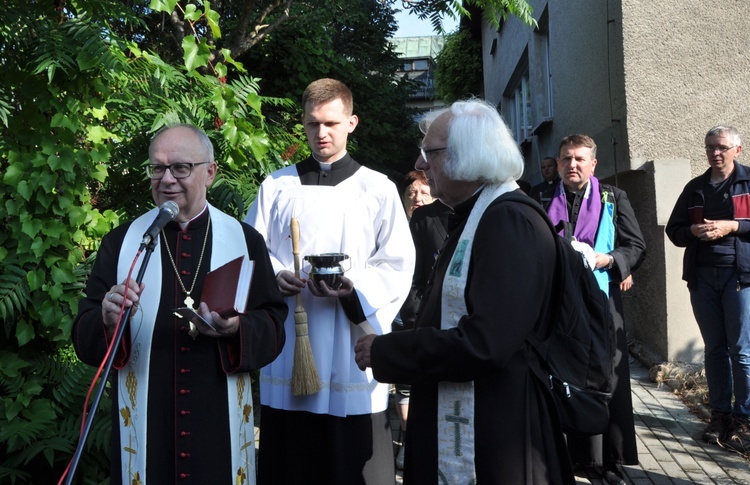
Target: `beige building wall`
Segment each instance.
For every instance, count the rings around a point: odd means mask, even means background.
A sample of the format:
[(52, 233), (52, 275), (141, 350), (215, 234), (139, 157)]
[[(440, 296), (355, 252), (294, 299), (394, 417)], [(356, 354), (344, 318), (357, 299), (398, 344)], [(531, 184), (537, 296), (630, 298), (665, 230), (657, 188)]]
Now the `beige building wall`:
[(540, 181), (539, 162), (543, 156), (556, 153), (559, 140), (570, 133), (586, 133), (594, 138), (598, 146), (596, 176), (627, 191), (649, 248), (646, 259), (636, 273), (634, 290), (624, 295), (627, 331), (666, 360), (702, 361), (702, 341), (693, 317), (685, 282), (681, 280), (682, 249), (674, 247), (663, 232), (676, 198), (688, 181), (708, 168), (702, 143), (705, 132), (716, 124), (732, 124), (750, 138), (750, 89), (746, 74), (750, 65), (750, 2), (731, 0), (716, 2), (689, 0), (656, 3), (643, 0), (531, 0), (540, 28), (535, 31), (511, 17), (499, 30), (483, 24), (482, 37), (486, 100), (498, 105), (506, 121), (510, 121), (513, 88), (525, 72), (531, 92), (530, 118), (533, 129), (519, 140), (527, 162), (524, 178), (533, 184)]

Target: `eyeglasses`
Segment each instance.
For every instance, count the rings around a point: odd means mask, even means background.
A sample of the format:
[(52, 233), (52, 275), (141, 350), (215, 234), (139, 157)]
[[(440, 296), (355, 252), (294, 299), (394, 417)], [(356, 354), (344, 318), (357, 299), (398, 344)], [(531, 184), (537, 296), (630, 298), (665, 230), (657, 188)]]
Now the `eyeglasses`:
[(445, 150), (448, 148), (446, 147), (436, 148), (432, 148), (428, 149), (423, 147), (420, 144), (419, 148), (420, 148), (421, 155), (424, 160), (424, 161), (429, 163), (427, 154), (439, 151)]
[(736, 147), (736, 146), (711, 145), (710, 145), (706, 145), (705, 148), (706, 152), (711, 153), (718, 151), (719, 153), (723, 153), (727, 151)]
[(146, 173), (149, 178), (153, 180), (157, 180), (162, 179), (165, 174), (167, 169), (170, 171), (172, 176), (176, 179), (181, 179), (189, 177), (191, 175), (193, 166), (208, 164), (213, 162), (206, 161), (208, 162), (192, 163), (177, 163), (169, 165), (159, 164), (150, 164), (146, 166)]

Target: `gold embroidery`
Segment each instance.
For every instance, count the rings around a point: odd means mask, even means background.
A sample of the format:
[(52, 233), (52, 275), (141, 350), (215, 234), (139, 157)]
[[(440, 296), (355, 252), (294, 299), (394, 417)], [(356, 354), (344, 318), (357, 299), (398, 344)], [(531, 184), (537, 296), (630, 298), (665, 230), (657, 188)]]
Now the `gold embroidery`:
[(246, 481), (247, 475), (244, 468), (240, 467), (237, 471), (237, 474), (235, 482), (236, 485), (240, 485)]
[(238, 397), (237, 395), (238, 403), (242, 403), (243, 401), (244, 392), (245, 388), (245, 384), (244, 375), (239, 375), (237, 378), (237, 389)]
[(120, 408), (120, 413), (123, 419), (123, 424), (126, 428), (127, 427), (131, 426), (132, 423), (130, 410), (127, 406), (121, 409)]
[[(239, 374), (236, 378), (235, 386), (237, 401), (235, 411), (239, 420), (238, 439), (240, 460), (250, 469), (251, 473), (254, 473), (255, 461), (255, 434), (253, 418), (252, 394), (247, 384), (250, 380), (248, 374)], [(245, 467), (239, 467), (235, 481), (239, 485), (247, 482), (247, 475)]]
[(128, 372), (126, 379), (126, 388), (128, 391), (132, 407), (136, 408), (137, 387), (138, 381), (135, 374), (132, 370)]
[[(128, 440), (129, 446), (124, 446), (123, 449), (128, 455), (128, 459), (127, 468), (129, 473), (132, 473), (133, 462), (138, 454), (138, 439), (133, 440), (137, 435), (137, 431), (133, 422), (133, 414), (137, 414), (137, 397), (138, 379), (134, 371), (130, 370), (126, 375), (125, 384), (132, 407), (132, 413), (130, 407), (126, 406), (120, 410), (123, 420), (123, 426), (130, 429)], [(138, 471), (134, 471), (132, 484), (141, 484), (142, 482)]]

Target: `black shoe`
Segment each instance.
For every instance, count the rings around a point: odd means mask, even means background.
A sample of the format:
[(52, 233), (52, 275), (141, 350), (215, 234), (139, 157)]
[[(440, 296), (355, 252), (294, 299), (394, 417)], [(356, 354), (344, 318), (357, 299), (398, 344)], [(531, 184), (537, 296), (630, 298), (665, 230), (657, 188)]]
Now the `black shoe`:
[(404, 461), (405, 445), (406, 444), (402, 443), (397, 454), (395, 461), (395, 465), (397, 470), (403, 470), (404, 466)]
[(627, 485), (624, 472), (620, 466), (616, 465), (607, 465), (602, 476), (602, 479), (605, 484), (612, 485)]
[(725, 439), (721, 442), (728, 447), (744, 455), (750, 454), (750, 418), (743, 416), (733, 416), (733, 423)]
[(730, 413), (723, 413), (715, 411), (712, 411), (709, 423), (702, 435), (702, 439), (709, 444), (720, 444), (726, 439), (732, 425), (732, 417)]

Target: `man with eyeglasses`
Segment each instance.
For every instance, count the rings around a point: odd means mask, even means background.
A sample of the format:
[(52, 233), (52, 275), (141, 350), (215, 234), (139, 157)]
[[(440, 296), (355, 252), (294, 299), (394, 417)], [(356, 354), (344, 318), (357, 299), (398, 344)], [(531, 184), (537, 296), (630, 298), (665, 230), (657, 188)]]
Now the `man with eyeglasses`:
[(553, 321), (546, 309), (552, 305), (554, 288), (555, 236), (529, 198), (528, 203), (513, 202), (513, 198), (525, 198), (516, 181), (523, 174), (523, 157), (510, 131), (493, 105), (474, 99), (452, 103), (451, 107), (429, 112), (421, 122), (423, 151), (414, 167), (425, 172), (433, 196), (452, 209), (449, 234), (441, 249), (424, 291), (413, 330), (380, 336), (367, 335), (357, 342), (355, 359), (362, 370), (369, 367), (381, 382), (407, 382), (412, 384), (404, 476), (404, 483), (425, 484), (571, 484), (575, 482), (556, 411), (545, 384), (530, 371), (530, 354), (524, 342), (536, 331), (544, 334)]
[(704, 342), (704, 359), (711, 411), (710, 421), (702, 436), (706, 442), (728, 447), (745, 454), (750, 452), (750, 170), (736, 160), (742, 151), (741, 136), (735, 127), (719, 125), (710, 129), (705, 136), (705, 148), (709, 169), (686, 185), (676, 203), (666, 227), (666, 234), (677, 247), (685, 247), (683, 266), (683, 279), (687, 281), (693, 311)]
[[(304, 127), (312, 155), (305, 160), (272, 173), (261, 185), (245, 219), (265, 237), (277, 277), (277, 283), (292, 309), (299, 294), (307, 316), (310, 345), (322, 389), (311, 394), (297, 395), (291, 385), (296, 341), (291, 337), (276, 360), (261, 370), (261, 441), (259, 455), (259, 482), (270, 484), (394, 484), (395, 468), (388, 412), (389, 385), (377, 382), (370, 372), (363, 372), (355, 365), (353, 345), (361, 335), (387, 333), (408, 292), (414, 268), (414, 246), (397, 188), (386, 176), (357, 163), (347, 152), (347, 140), (359, 121), (353, 110), (353, 95), (347, 86), (335, 79), (320, 79), (309, 84), (302, 97)], [(293, 217), (299, 222), (300, 256), (324, 253), (345, 253), (351, 265), (336, 290), (322, 282), (318, 287), (312, 279), (295, 277), (290, 225)], [(295, 319), (291, 312), (285, 323), (288, 335), (295, 335)]]
[[(206, 194), (217, 172), (212, 143), (202, 130), (186, 124), (161, 129), (152, 138), (146, 172), (151, 180), (152, 198), (158, 207), (167, 201), (175, 202), (180, 210), (155, 239), (155, 248), (140, 286), (128, 274), (143, 237), (160, 209), (155, 208), (133, 221), (117, 227), (103, 238), (72, 332), (76, 353), (83, 362), (96, 367), (101, 363), (114, 334), (123, 306), (133, 308), (114, 361), (116, 370), (112, 387), (111, 484), (149, 483), (255, 483), (254, 420), (250, 373), (275, 359), (286, 340), (283, 325), (288, 309), (275, 282), (275, 277), (263, 238), (251, 227), (207, 204)], [(245, 313), (223, 318), (201, 301), (206, 273), (242, 255), (255, 262)], [(193, 306), (215, 329), (175, 316), (174, 308)]]

